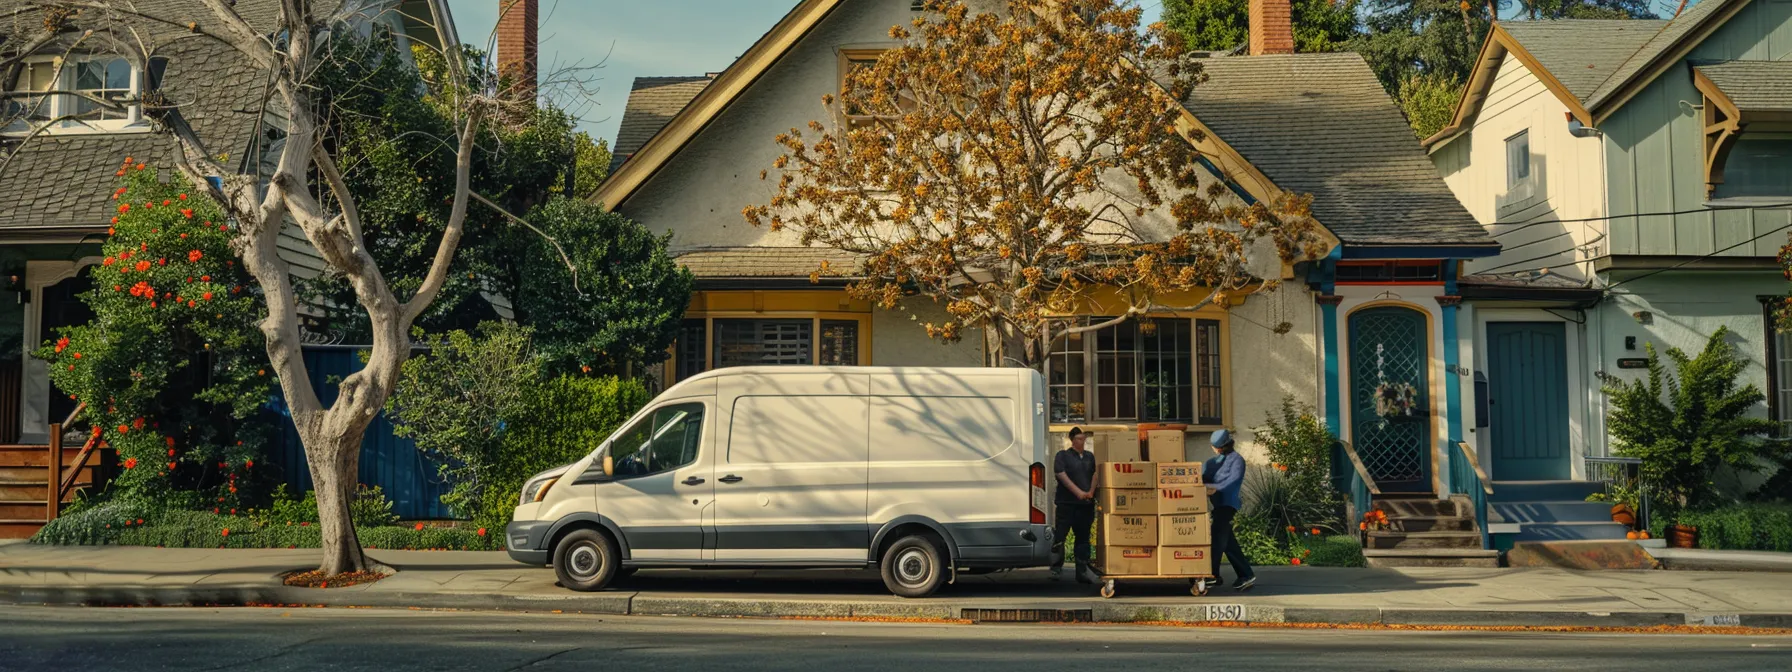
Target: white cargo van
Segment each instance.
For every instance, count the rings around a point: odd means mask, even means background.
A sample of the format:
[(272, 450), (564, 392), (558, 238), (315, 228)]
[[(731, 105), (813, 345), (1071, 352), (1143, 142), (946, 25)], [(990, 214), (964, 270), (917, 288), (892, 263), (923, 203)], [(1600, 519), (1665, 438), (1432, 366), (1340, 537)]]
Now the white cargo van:
[(907, 598), (931, 594), (956, 571), (1044, 566), (1051, 544), (1045, 466), (1050, 456), (1044, 413), (1044, 378), (1026, 368), (742, 367), (704, 373), (676, 384), (656, 398), (583, 460), (530, 477), (505, 536), (510, 556), (524, 563), (553, 566), (562, 585), (577, 590), (598, 590), (641, 567), (724, 568), (879, 568), (890, 591)]

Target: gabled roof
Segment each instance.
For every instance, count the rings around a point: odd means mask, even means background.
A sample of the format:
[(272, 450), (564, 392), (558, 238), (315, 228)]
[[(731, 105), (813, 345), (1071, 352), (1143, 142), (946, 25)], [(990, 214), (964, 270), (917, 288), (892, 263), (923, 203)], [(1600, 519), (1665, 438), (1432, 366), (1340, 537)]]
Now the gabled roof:
[(712, 80), (709, 76), (681, 77), (641, 77), (634, 80), (612, 151), (611, 173), (615, 172), (630, 157), (644, 146), (694, 99), (708, 87)]
[(1483, 44), (1476, 65), (1458, 102), (1453, 122), (1422, 142), (1429, 149), (1456, 136), (1468, 127), (1488, 95), (1503, 59), (1510, 53), (1546, 85), (1582, 124), (1594, 127), (1752, 0), (1702, 0), (1671, 20), (1597, 20), (1569, 19), (1496, 22)]
[(675, 257), (675, 262), (690, 270), (697, 279), (725, 279), (806, 278), (825, 261), (836, 269), (855, 269), (864, 260), (860, 255), (830, 248), (811, 247), (741, 246), (697, 248), (682, 252)]
[(1312, 215), (1346, 244), (1379, 246), (1472, 247), (1496, 251), (1498, 246), (1454, 196), (1423, 151), (1401, 113), (1360, 55), (1353, 53), (1312, 53), (1308, 54), (1217, 57), (1200, 60), (1209, 80), (1194, 87), (1184, 106), (1282, 189), (1313, 195)]
[(1583, 103), (1669, 22), (1665, 20), (1568, 19), (1570, 20), (1501, 22), (1497, 25), (1517, 41), (1534, 60), (1549, 72)]
[(1735, 107), (1743, 111), (1760, 112), (1792, 112), (1792, 61), (1770, 61), (1740, 60), (1694, 66), (1695, 70), (1705, 77), (1723, 93)]

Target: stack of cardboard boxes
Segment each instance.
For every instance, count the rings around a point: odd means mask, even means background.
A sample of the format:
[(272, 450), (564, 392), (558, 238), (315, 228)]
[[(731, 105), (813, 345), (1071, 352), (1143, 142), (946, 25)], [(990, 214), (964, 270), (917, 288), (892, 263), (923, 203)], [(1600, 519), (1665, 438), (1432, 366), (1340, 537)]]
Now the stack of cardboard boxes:
[(1182, 577), (1210, 575), (1212, 568), (1210, 556), (1211, 534), (1209, 502), (1202, 479), (1202, 464), (1197, 462), (1108, 461), (1098, 464), (1101, 476), (1098, 487), (1100, 561), (1105, 575)]

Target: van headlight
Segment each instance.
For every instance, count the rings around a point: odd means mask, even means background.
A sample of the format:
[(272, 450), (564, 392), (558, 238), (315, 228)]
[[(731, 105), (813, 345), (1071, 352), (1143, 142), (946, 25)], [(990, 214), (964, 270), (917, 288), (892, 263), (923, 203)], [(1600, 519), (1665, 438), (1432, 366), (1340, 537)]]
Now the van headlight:
[(551, 474), (535, 478), (526, 483), (522, 489), (519, 505), (529, 504), (542, 501), (549, 489), (557, 482), (559, 474)]

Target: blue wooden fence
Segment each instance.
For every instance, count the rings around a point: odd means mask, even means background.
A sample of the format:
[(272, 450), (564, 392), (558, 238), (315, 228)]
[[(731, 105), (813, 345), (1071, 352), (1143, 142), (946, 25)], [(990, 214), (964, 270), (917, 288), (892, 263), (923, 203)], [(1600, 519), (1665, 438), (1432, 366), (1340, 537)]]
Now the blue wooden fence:
[[(419, 450), (412, 440), (395, 436), (392, 425), (382, 411), (369, 427), (362, 445), (358, 478), (362, 484), (381, 487), (387, 497), (393, 501), (395, 513), (404, 519), (440, 519), (457, 517), (438, 498), (450, 488), (438, 474), (437, 465)], [(306, 346), (303, 353), (313, 388), (325, 405), (333, 403), (338, 395), (337, 381), (363, 368), (360, 355), (361, 346)], [(282, 431), (271, 450), (270, 459), (283, 470), (284, 480), (293, 492), (303, 492), (313, 488), (302, 445), (281, 397), (273, 403), (278, 412)]]

